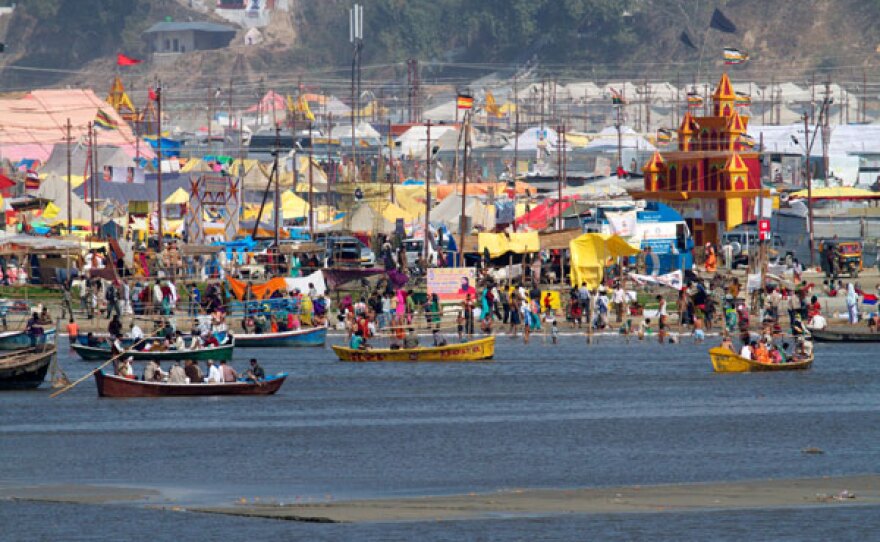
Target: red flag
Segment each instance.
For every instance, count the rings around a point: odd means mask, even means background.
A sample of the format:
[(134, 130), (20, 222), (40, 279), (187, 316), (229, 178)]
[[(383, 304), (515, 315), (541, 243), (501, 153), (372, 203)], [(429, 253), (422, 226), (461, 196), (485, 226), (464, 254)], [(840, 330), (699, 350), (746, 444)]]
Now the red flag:
[(152, 88), (148, 88), (148, 97), (150, 101), (157, 101), (158, 98), (156, 93)]
[(133, 58), (120, 53), (121, 54), (117, 54), (117, 66), (129, 66), (138, 64), (142, 62), (142, 60)]

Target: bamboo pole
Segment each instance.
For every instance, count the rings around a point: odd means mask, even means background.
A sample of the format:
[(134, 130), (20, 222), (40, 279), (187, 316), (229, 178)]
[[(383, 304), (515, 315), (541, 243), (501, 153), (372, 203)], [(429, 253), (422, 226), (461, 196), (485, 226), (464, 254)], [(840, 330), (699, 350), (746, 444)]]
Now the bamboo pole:
[(135, 347), (143, 343), (147, 338), (143, 338), (128, 349), (114, 356), (79, 379), (71, 384), (53, 393), (48, 397), (54, 398), (80, 384), (105, 367), (119, 358), (133, 351)]

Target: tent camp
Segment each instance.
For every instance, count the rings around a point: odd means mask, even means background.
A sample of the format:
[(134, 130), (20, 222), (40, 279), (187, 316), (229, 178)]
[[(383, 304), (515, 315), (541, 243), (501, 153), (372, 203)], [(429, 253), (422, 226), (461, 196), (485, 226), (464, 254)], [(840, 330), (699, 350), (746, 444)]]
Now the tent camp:
[[(427, 127), (423, 125), (414, 125), (401, 135), (395, 140), (396, 152), (399, 156), (411, 156), (415, 158), (424, 158), (427, 150)], [(455, 129), (450, 126), (431, 125), (431, 140), (440, 139), (447, 131)]]
[[(461, 213), (461, 197), (448, 197), (442, 201), (431, 211), (431, 222), (436, 226), (445, 226), (451, 233), (458, 233)], [(465, 203), (465, 215), (470, 218), (472, 227), (484, 230), (491, 230), (495, 228), (495, 206), (485, 204), (479, 197), (467, 196)]]
[(596, 288), (602, 282), (604, 275), (604, 269), (611, 258), (633, 256), (638, 254), (639, 250), (628, 243), (621, 237), (612, 234), (586, 233), (569, 242), (571, 273), (570, 274), (571, 286), (578, 286), (585, 282), (589, 288)]
[[(618, 136), (617, 129), (613, 127), (606, 127), (599, 133), (598, 137), (589, 142), (585, 148), (590, 151), (609, 152), (616, 152), (618, 147)], [(621, 144), (622, 148), (629, 148), (644, 151), (655, 151), (656, 147), (630, 127), (626, 126), (621, 126)]]
[[(56, 218), (66, 220), (68, 216), (67, 206), (68, 190), (66, 179), (56, 174), (50, 174), (47, 178), (42, 181), (36, 195), (41, 198), (52, 200), (57, 207), (58, 211)], [(91, 214), (91, 209), (77, 194), (70, 194), (72, 217), (74, 220), (79, 219), (89, 219)]]

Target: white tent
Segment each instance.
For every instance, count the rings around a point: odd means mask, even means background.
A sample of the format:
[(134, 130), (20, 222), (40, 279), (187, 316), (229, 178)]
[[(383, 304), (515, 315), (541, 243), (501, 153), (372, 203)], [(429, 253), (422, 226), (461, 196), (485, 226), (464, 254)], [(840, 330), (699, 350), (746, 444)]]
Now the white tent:
[(440, 104), (424, 112), (423, 116), (425, 119), (429, 119), (433, 122), (437, 121), (454, 122), (457, 117), (457, 104), (456, 100), (452, 100)]
[[(617, 129), (613, 127), (606, 127), (599, 133), (599, 137), (589, 142), (584, 148), (593, 151), (616, 151), (618, 144), (618, 136)], [(636, 133), (631, 127), (621, 126), (621, 147), (648, 151), (653, 151), (657, 148), (641, 135)]]
[[(355, 126), (355, 138), (376, 139), (380, 139), (381, 135), (372, 125), (365, 121), (363, 121)], [(337, 125), (332, 128), (330, 137), (334, 139), (344, 139), (350, 141), (351, 139), (351, 123), (346, 124), (341, 124)]]
[(380, 213), (375, 210), (367, 203), (360, 203), (352, 215), (350, 221), (349, 230), (356, 232), (383, 233), (394, 233), (395, 225), (385, 219)]
[[(396, 151), (401, 156), (411, 156), (415, 157), (424, 156), (426, 152), (427, 142), (427, 127), (423, 125), (414, 125), (396, 139)], [(455, 128), (448, 126), (431, 126), (431, 140), (439, 139), (446, 132)]]
[[(39, 197), (52, 200), (60, 210), (56, 218), (59, 220), (66, 220), (68, 215), (67, 207), (68, 195), (68, 186), (66, 178), (52, 172), (47, 178), (42, 181), (36, 195)], [(72, 217), (74, 219), (90, 219), (91, 208), (78, 196), (74, 193), (70, 194)]]
[[(537, 150), (539, 146), (539, 141), (546, 141), (546, 148), (554, 150), (557, 146), (558, 136), (556, 131), (550, 128), (545, 127), (543, 131), (539, 128), (535, 127), (526, 130), (518, 136), (518, 149), (521, 151)], [(503, 150), (514, 150), (514, 143), (510, 142)]]
[[(439, 203), (431, 212), (431, 222), (436, 225), (444, 225), (452, 233), (458, 233), (461, 213), (461, 195), (452, 194)], [(465, 207), (465, 215), (471, 218), (472, 227), (478, 227), (488, 230), (495, 229), (495, 205), (486, 205), (480, 198), (473, 196), (466, 196)]]

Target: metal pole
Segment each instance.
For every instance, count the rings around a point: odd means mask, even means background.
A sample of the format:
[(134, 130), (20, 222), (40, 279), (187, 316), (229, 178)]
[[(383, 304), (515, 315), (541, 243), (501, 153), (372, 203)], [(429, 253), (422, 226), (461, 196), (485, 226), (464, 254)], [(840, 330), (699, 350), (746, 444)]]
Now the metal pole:
[(618, 172), (622, 167), (622, 143), (621, 120), (621, 114), (622, 104), (616, 106), (616, 116), (617, 142), (617, 162)]
[(71, 161), (71, 147), (72, 143), (71, 130), (71, 121), (68, 117), (66, 128), (67, 135), (66, 140), (67, 178), (67, 219), (68, 235), (72, 235), (72, 184)]
[(808, 195), (808, 224), (809, 234), (810, 256), (810, 266), (813, 267), (814, 263), (814, 235), (813, 212), (812, 189), (812, 177), (810, 163), (809, 127), (809, 116), (805, 112), (803, 117), (805, 130), (806, 164), (806, 176)]
[(471, 110), (465, 111), (464, 126), (464, 140), (463, 167), (463, 178), (461, 198), (460, 233), (458, 252), (460, 266), (464, 264), (463, 256), (465, 235), (466, 235), (466, 191), (468, 179), (468, 159), (470, 139), (469, 127), (471, 118)]
[(156, 91), (157, 113), (157, 158), (158, 162), (157, 175), (157, 198), (158, 208), (157, 212), (158, 224), (158, 251), (161, 252), (163, 248), (163, 244), (164, 234), (163, 230), (162, 193), (162, 134), (161, 126), (162, 120), (162, 89), (160, 83), (157, 87)]
[(309, 149), (309, 193), (308, 197), (309, 211), (308, 215), (310, 239), (314, 239), (314, 216), (313, 179), (313, 146), (312, 142), (313, 134), (313, 124), (310, 120), (309, 125), (309, 138), (310, 142)]
[(560, 125), (556, 127), (558, 132), (557, 135), (557, 206), (556, 229), (561, 231), (561, 221), (562, 191), (562, 136), (564, 128)]
[(94, 140), (92, 127), (92, 123), (89, 121), (88, 128), (89, 144), (88, 148), (90, 165), (89, 174), (90, 196), (91, 194), (90, 209), (90, 236), (94, 235), (95, 219), (95, 208), (94, 175), (96, 164), (94, 158), (94, 154), (93, 150), (94, 144)]
[(432, 156), (431, 155), (431, 135), (430, 137), (431, 122), (429, 118), (426, 125), (427, 129), (426, 162), (426, 201), (425, 224), (425, 228), (423, 244), (423, 255), (425, 262), (428, 262), (429, 254), (428, 247), (430, 227), (431, 194), (430, 190), (431, 186), (431, 171), (430, 169)]
[[(273, 154), (275, 178), (274, 203), (274, 247), (277, 253), (279, 249), (279, 232), (281, 225), (280, 216), (280, 177), (278, 167), (278, 155), (280, 151), (280, 127), (275, 123), (275, 146)], [(296, 170), (292, 174), (296, 176)]]
[(518, 171), (518, 148), (519, 124), (519, 115), (518, 92), (518, 80), (516, 76), (514, 76), (514, 104), (515, 112), (514, 135), (514, 156), (513, 179), (514, 183), (516, 183)]

